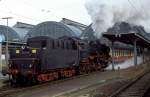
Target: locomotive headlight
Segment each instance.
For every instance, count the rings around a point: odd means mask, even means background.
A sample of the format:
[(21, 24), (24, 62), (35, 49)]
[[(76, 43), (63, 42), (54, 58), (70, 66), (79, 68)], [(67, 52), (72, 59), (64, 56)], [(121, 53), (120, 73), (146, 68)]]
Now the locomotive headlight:
[(18, 73), (18, 70), (15, 70), (15, 73)]
[(19, 54), (20, 52), (20, 50), (16, 50), (16, 54)]
[(30, 63), (29, 68), (32, 68), (34, 66), (31, 64)]
[(10, 69), (12, 66), (10, 63), (9, 65)]
[(36, 53), (36, 50), (34, 49), (33, 48), (32, 53)]

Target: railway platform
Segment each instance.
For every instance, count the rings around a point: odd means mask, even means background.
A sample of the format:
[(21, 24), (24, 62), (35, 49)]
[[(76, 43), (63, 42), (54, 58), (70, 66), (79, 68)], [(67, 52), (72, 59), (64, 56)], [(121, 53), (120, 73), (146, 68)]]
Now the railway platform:
[[(74, 78), (63, 81), (57, 81), (53, 84), (47, 84), (40, 87), (32, 87), (25, 89), (21, 91), (21, 89), (17, 92), (11, 93), (5, 96), (6, 97), (81, 97), (83, 96), (90, 97), (89, 95), (93, 94), (93, 95), (97, 94), (96, 90), (97, 91), (99, 91), (98, 93), (103, 94), (107, 91), (108, 93), (108, 89), (109, 87), (109, 92), (115, 91), (110, 89), (111, 85), (116, 85), (113, 87), (117, 87), (114, 89), (117, 89), (128, 82), (129, 80), (134, 78), (138, 75), (145, 71), (145, 69), (146, 65), (138, 65), (140, 66), (132, 67), (131, 67), (127, 69), (114, 71), (96, 72), (82, 76), (83, 77), (74, 77)], [(104, 91), (101, 91), (102, 89)], [(108, 96), (103, 96), (106, 97)], [(101, 87), (101, 90), (100, 89)]]

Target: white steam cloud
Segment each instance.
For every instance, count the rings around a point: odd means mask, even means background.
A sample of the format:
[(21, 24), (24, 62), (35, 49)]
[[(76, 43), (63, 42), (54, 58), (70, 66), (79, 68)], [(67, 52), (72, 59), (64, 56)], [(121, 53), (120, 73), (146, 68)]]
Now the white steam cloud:
[[(125, 61), (121, 63), (117, 64), (116, 63), (114, 69), (117, 70), (118, 68), (123, 69), (124, 69), (134, 66), (134, 58), (133, 57), (129, 59), (128, 59)], [(138, 65), (142, 64), (143, 61), (142, 56), (138, 56), (137, 59), (137, 63)], [(109, 70), (112, 70), (112, 64), (108, 64), (110, 65), (105, 69)]]
[(116, 22), (120, 22), (124, 21), (129, 23), (137, 25), (141, 25), (144, 26), (145, 30), (148, 32), (150, 32), (150, 10), (149, 12), (150, 6), (150, 0), (87, 0), (86, 4), (85, 4), (89, 14), (90, 15), (93, 22), (93, 24), (92, 26), (95, 32), (96, 32), (95, 35), (99, 37), (100, 37), (102, 32), (105, 32), (108, 28), (113, 26)]

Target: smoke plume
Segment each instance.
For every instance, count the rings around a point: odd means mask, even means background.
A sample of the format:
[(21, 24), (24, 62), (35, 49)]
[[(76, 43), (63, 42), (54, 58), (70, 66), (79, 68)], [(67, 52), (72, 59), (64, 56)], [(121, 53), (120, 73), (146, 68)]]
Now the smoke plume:
[(86, 5), (85, 3), (88, 12), (91, 17), (93, 25), (92, 26), (93, 30), (97, 33), (94, 34), (99, 37), (101, 37), (101, 33), (106, 31), (109, 27), (112, 27), (115, 23), (124, 21), (125, 22), (131, 23), (132, 24), (145, 26), (144, 27), (147, 32), (150, 32), (150, 10), (149, 12), (150, 6), (150, 0), (87, 0)]

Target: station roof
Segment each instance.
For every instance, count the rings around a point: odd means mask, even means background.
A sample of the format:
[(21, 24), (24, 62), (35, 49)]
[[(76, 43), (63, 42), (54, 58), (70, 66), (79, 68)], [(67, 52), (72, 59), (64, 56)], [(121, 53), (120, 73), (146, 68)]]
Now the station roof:
[(93, 34), (95, 33), (92, 27), (92, 24), (90, 24), (90, 25), (86, 27), (86, 28), (83, 32), (80, 37), (83, 39), (92, 40), (97, 40), (97, 37)]
[(73, 26), (83, 31), (84, 30), (86, 30), (84, 29), (88, 26), (81, 23), (68, 19), (64, 18), (62, 18), (62, 20), (60, 22), (65, 24)]
[(23, 39), (29, 30), (33, 29), (34, 25), (29, 24), (20, 22), (18, 22), (11, 28), (17, 32), (21, 39)]
[[(8, 40), (11, 41), (19, 41), (20, 39), (20, 38), (16, 31), (15, 32), (12, 28), (2, 25), (0, 25), (0, 35), (5, 37), (3, 37), (4, 39), (2, 40), (5, 40), (7, 35), (7, 29), (8, 31)], [(2, 37), (1, 36), (1, 38), (2, 38)]]
[(147, 34), (143, 27), (129, 24), (125, 22), (120, 22), (122, 23), (117, 23), (111, 28), (106, 31), (108, 32), (103, 33), (103, 36), (107, 38), (112, 41), (119, 41), (124, 43), (133, 45), (135, 40), (137, 41), (137, 45), (141, 47), (150, 47), (150, 41), (148, 33)]
[(82, 31), (79, 29), (73, 26), (65, 24), (60, 22), (50, 21), (45, 21), (47, 22), (43, 22), (33, 27), (35, 28), (31, 29), (25, 37), (26, 39), (30, 37), (39, 36), (48, 36), (52, 38), (57, 38), (65, 36), (78, 37), (81, 35)]

